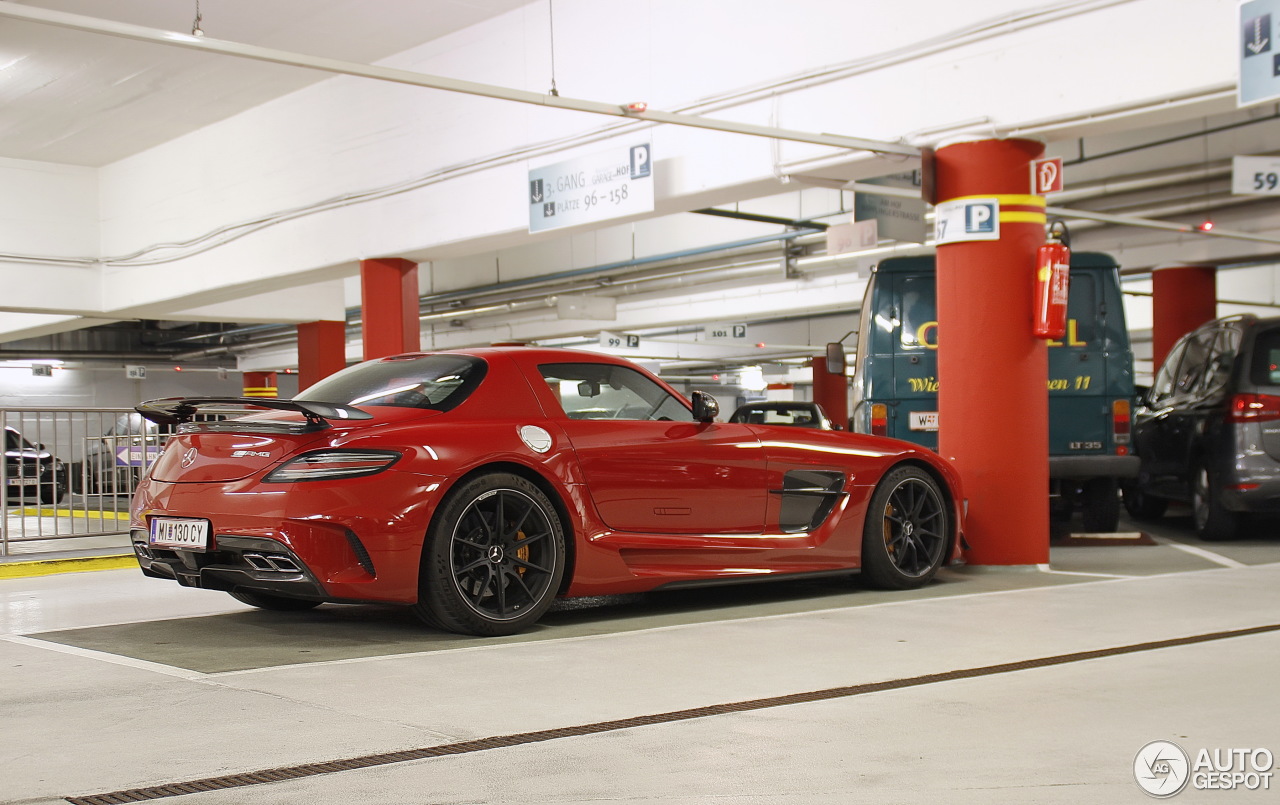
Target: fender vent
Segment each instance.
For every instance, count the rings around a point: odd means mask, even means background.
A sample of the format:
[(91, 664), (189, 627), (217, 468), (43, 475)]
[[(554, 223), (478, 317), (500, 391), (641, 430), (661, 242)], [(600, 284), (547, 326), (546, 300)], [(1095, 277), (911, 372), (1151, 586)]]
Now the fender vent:
[(845, 476), (840, 472), (808, 470), (793, 470), (785, 473), (783, 489), (770, 491), (781, 496), (781, 507), (778, 525), (785, 534), (810, 531), (818, 527), (829, 515), (837, 502), (845, 494), (842, 490)]

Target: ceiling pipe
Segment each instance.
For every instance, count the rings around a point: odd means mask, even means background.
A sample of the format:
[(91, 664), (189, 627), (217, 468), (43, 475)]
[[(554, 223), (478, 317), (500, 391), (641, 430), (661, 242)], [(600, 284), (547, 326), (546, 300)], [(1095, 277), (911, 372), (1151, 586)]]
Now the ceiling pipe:
[(0, 0), (0, 16), (122, 38), (322, 71), (566, 110), (798, 142), (883, 154), (918, 157), (921, 149), (903, 144), (829, 134), (820, 134), (641, 108), (631, 103), (607, 103), (534, 92), (374, 65), (370, 65), (164, 30), (36, 7)]

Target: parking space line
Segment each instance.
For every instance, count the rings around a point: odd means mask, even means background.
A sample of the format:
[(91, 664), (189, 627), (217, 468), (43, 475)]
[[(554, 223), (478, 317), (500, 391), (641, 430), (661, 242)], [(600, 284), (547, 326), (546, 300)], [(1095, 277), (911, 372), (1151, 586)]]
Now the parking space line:
[(1195, 546), (1179, 542), (1172, 539), (1160, 536), (1152, 535), (1156, 542), (1182, 551), (1227, 568), (1241, 568), (1250, 567), (1248, 565), (1211, 551)]
[(1077, 571), (1069, 571), (1053, 569), (1050, 564), (1039, 564), (1035, 566), (1040, 572), (1057, 575), (1078, 576), (1109, 579), (1130, 579), (1143, 578), (1140, 576)]
[(23, 635), (0, 635), (0, 640), (29, 647), (106, 662), (112, 664), (148, 671), (192, 681), (206, 681), (209, 676), (205, 673), (91, 649), (46, 641), (24, 636)]

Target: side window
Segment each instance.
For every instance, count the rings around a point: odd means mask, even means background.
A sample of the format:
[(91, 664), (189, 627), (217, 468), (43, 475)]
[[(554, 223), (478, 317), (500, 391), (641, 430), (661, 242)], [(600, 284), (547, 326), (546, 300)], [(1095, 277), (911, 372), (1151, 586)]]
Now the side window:
[(1169, 353), (1154, 379), (1150, 394), (1151, 401), (1159, 402), (1165, 400), (1173, 395), (1179, 365), (1186, 350), (1186, 341), (1180, 341)]
[(540, 371), (545, 381), (557, 395), (565, 415), (572, 419), (605, 419), (687, 421), (691, 419), (690, 410), (678, 399), (640, 372), (625, 367), (608, 364), (542, 364)]
[(1097, 325), (1101, 315), (1101, 307), (1097, 299), (1097, 289), (1094, 275), (1081, 271), (1076, 271), (1071, 274), (1068, 301), (1068, 310), (1069, 328), (1066, 338), (1061, 339), (1066, 345), (1085, 347), (1092, 345), (1097, 337)]
[(1186, 348), (1180, 362), (1175, 384), (1175, 394), (1189, 394), (1198, 390), (1209, 368), (1209, 362), (1216, 333), (1216, 329), (1193, 333), (1186, 343)]
[(1225, 387), (1230, 378), (1240, 343), (1240, 332), (1233, 327), (1225, 326), (1219, 330), (1215, 339), (1201, 391), (1206, 394), (1214, 393)]
[(1274, 329), (1258, 334), (1253, 349), (1253, 357), (1250, 372), (1253, 383), (1260, 386), (1280, 386), (1280, 329)]

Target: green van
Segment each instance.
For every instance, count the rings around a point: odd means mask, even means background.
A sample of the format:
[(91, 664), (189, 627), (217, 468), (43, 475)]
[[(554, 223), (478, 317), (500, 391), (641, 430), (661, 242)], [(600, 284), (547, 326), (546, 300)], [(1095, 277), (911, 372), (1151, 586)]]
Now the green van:
[[(1134, 398), (1133, 361), (1121, 297), (1118, 266), (1109, 255), (1088, 252), (1071, 254), (1067, 334), (1062, 340), (1049, 342), (1048, 359), (1050, 494), (1051, 511), (1061, 520), (1080, 510), (1086, 532), (1110, 532), (1116, 530), (1119, 514), (1118, 479), (1137, 476), (1138, 459), (1130, 454), (1131, 402)], [(936, 284), (934, 256), (887, 258), (872, 271), (862, 306), (854, 384), (853, 431), (898, 437), (936, 450), (938, 445)]]

